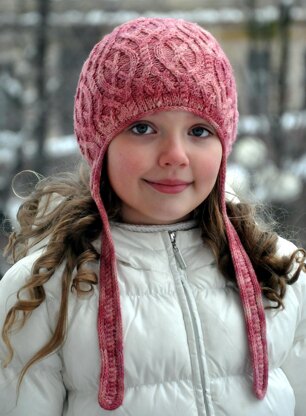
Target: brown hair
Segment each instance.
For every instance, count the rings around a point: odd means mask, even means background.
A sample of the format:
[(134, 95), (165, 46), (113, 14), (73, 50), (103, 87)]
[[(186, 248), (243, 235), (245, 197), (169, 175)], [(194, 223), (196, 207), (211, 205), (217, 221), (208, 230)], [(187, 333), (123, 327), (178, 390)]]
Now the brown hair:
[[(52, 276), (60, 264), (65, 264), (62, 276), (62, 292), (57, 323), (52, 338), (25, 365), (20, 375), (19, 386), (26, 372), (31, 365), (59, 348), (64, 341), (66, 333), (68, 296), (72, 290), (80, 297), (90, 293), (98, 282), (97, 276), (86, 267), (86, 263), (99, 260), (99, 253), (95, 250), (93, 243), (101, 232), (101, 221), (98, 211), (90, 193), (88, 168), (83, 165), (78, 174), (63, 174), (56, 177), (44, 179), (38, 183), (34, 191), (20, 207), (17, 218), (21, 228), (11, 234), (6, 253), (15, 262), (22, 258), (42, 240), (47, 239), (46, 249), (35, 263), (27, 283), (18, 290), (16, 304), (8, 311), (2, 331), (2, 336), (8, 351), (4, 366), (9, 365), (14, 353), (10, 340), (10, 332), (15, 328), (21, 328), (30, 315), (46, 298), (44, 285)], [(263, 295), (272, 302), (271, 307), (282, 308), (287, 284), (292, 284), (297, 280), (305, 259), (305, 251), (297, 250), (289, 257), (277, 257), (276, 252), (277, 235), (265, 226), (260, 226), (255, 209), (245, 203), (227, 201), (228, 214), (250, 258), (262, 288)], [(235, 283), (235, 274), (229, 250), (222, 217), (219, 206), (218, 181), (209, 197), (195, 210), (194, 216), (198, 221), (201, 228), (203, 241), (210, 246), (217, 260), (218, 266), (225, 277)], [(111, 189), (107, 176), (103, 170), (101, 185), (103, 200), (109, 219), (120, 220), (120, 201)], [(300, 255), (299, 266), (291, 278), (288, 276), (297, 255)], [(27, 292), (27, 299), (21, 298), (21, 292)]]

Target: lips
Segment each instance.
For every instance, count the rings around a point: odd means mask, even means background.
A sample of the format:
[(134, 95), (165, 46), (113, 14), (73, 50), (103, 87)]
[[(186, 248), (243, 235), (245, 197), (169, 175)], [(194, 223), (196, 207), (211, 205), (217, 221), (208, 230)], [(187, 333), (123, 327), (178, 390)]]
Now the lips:
[(163, 193), (172, 194), (176, 194), (184, 191), (192, 182), (188, 182), (176, 179), (163, 179), (161, 180), (155, 181), (145, 180), (146, 183), (151, 187), (159, 192)]

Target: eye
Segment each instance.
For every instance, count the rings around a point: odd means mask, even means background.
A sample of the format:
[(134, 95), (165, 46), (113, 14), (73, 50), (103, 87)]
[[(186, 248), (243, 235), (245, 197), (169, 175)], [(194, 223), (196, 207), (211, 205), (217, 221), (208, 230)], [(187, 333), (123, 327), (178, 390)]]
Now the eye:
[(145, 135), (154, 133), (154, 131), (152, 127), (149, 124), (145, 123), (141, 122), (143, 123), (138, 123), (132, 126), (130, 130), (135, 134), (140, 135)]
[(206, 128), (202, 126), (196, 126), (191, 129), (191, 135), (195, 136), (196, 137), (209, 137), (212, 133)]

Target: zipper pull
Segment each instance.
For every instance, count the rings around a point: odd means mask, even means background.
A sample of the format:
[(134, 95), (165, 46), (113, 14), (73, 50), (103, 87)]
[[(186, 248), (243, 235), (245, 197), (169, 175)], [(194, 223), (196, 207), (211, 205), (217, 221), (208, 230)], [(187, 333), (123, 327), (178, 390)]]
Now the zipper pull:
[(169, 234), (175, 257), (177, 262), (181, 269), (185, 270), (187, 267), (186, 263), (185, 262), (179, 249), (176, 244), (176, 232), (169, 232)]

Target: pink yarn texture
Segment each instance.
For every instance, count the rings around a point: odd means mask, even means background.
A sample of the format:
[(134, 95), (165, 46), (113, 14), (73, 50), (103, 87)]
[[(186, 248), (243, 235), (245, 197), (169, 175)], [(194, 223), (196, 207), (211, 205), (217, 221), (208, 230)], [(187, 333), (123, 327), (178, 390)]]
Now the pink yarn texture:
[(169, 18), (140, 18), (121, 25), (95, 45), (81, 71), (75, 99), (74, 120), (75, 132), (81, 151), (91, 168), (91, 192), (99, 210), (103, 225), (100, 273), (100, 294), (98, 318), (98, 332), (101, 355), (101, 370), (99, 394), (99, 403), (102, 408), (111, 410), (121, 406), (124, 396), (124, 370), (122, 324), (118, 283), (116, 273), (114, 248), (107, 215), (100, 194), (100, 182), (105, 153), (111, 140), (129, 124), (147, 114), (163, 110), (180, 109), (189, 111), (205, 119), (214, 126), (222, 144), (223, 152), (220, 174), (220, 202), (244, 312), (251, 360), (253, 368), (253, 386), (257, 398), (263, 398), (267, 389), (268, 369), (265, 317), (260, 287), (253, 268), (236, 232), (227, 215), (225, 201), (225, 182), (227, 158), (235, 141), (238, 119), (236, 86), (231, 65), (216, 39), (209, 33), (196, 24), (182, 20)]

